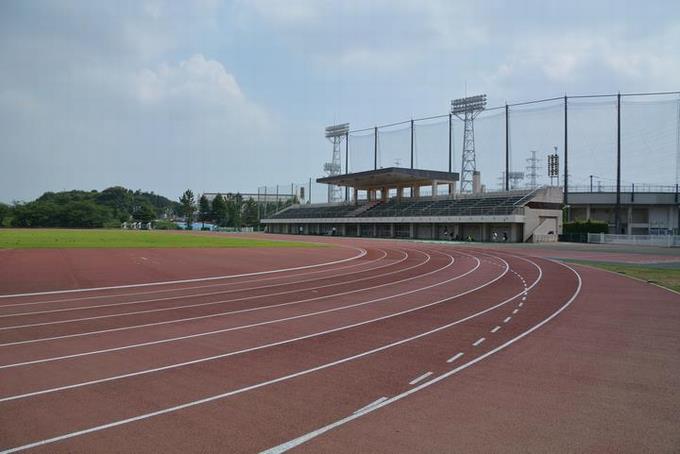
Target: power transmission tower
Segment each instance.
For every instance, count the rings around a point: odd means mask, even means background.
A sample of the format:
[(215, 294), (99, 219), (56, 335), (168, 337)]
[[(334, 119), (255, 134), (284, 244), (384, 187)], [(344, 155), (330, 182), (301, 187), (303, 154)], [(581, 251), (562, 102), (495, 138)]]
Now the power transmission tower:
[(472, 192), (473, 188), (473, 174), (476, 170), (476, 159), (474, 137), (474, 119), (485, 109), (487, 96), (484, 94), (475, 96), (458, 99), (451, 101), (451, 113), (464, 122), (464, 132), (460, 181), (460, 193)]
[(531, 157), (526, 160), (528, 164), (526, 167), (526, 172), (525, 176), (529, 179), (528, 186), (530, 189), (535, 189), (538, 187), (537, 180), (538, 176), (538, 172), (540, 169), (539, 165), (540, 159), (536, 157), (537, 151), (533, 150), (531, 152)]
[[(336, 176), (341, 174), (341, 145), (346, 138), (349, 131), (349, 123), (330, 126), (325, 129), (325, 136), (333, 145), (333, 149), (331, 162), (324, 163), (323, 170), (330, 176)], [(328, 202), (339, 202), (343, 200), (342, 190), (339, 186), (328, 184)]]

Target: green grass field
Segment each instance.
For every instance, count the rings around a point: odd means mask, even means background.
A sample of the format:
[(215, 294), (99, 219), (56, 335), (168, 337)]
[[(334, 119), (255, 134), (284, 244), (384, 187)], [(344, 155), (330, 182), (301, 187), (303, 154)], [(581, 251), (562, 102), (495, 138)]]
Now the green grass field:
[(279, 241), (232, 237), (216, 234), (199, 234), (158, 231), (85, 230), (37, 229), (0, 229), (0, 248), (243, 248), (266, 247), (320, 247), (320, 245), (303, 242)]
[(614, 272), (646, 281), (680, 292), (680, 269), (674, 268), (663, 268), (651, 266), (610, 263), (599, 262), (581, 261), (570, 260), (570, 262), (591, 266)]

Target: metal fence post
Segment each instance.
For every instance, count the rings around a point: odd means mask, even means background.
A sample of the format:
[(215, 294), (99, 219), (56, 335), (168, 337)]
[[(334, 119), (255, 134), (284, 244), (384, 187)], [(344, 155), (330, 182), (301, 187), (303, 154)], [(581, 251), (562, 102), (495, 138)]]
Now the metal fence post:
[(448, 138), (448, 170), (450, 174), (452, 171), (452, 115), (453, 114), (449, 113), (448, 118), (448, 129), (449, 133)]
[[(568, 195), (569, 197), (568, 174), (568, 99), (566, 95), (564, 97), (564, 198), (563, 203), (567, 209), (567, 220), (569, 220)], [(592, 185), (592, 175), (591, 177), (591, 187)]]
[[(345, 150), (345, 174), (349, 174), (349, 169), (348, 165), (349, 161), (349, 132), (346, 132), (345, 139), (346, 143)], [(345, 201), (347, 202), (349, 199), (349, 187), (345, 185)]]
[(377, 163), (378, 143), (378, 128), (377, 125), (374, 129), (374, 170), (377, 170)]
[(615, 227), (617, 235), (620, 231), (620, 210), (621, 206), (620, 202), (621, 190), (621, 119), (621, 95), (619, 92), (617, 95), (617, 165), (616, 188)]
[(415, 120), (411, 119), (410, 126), (410, 168), (413, 169), (414, 167), (414, 121)]
[(505, 190), (509, 192), (509, 107), (507, 103), (505, 105)]

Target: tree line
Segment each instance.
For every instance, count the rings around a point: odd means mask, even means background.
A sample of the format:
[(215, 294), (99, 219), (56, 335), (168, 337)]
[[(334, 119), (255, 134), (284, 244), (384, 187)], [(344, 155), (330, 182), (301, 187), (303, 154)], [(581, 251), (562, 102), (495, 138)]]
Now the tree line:
[(122, 222), (149, 222), (154, 220), (171, 218), (179, 214), (180, 204), (152, 192), (134, 191), (117, 185), (100, 191), (83, 191), (77, 190), (58, 192), (47, 192), (35, 200), (27, 203), (19, 202), (9, 205), (0, 203), (0, 226), (11, 227), (37, 227), (86, 228), (119, 227)]
[(195, 221), (201, 222), (203, 228), (206, 223), (211, 223), (220, 227), (230, 227), (239, 228), (245, 226), (255, 226), (259, 224), (259, 219), (258, 204), (252, 199), (243, 200), (242, 194), (228, 194), (225, 196), (218, 194), (211, 201), (203, 193), (197, 203), (193, 192), (188, 188), (182, 195), (179, 200), (181, 208), (181, 212), (184, 217), (187, 229), (192, 229)]
[(118, 186), (98, 191), (83, 191), (77, 190), (58, 192), (47, 192), (35, 200), (27, 203), (19, 202), (9, 205), (0, 203), (0, 227), (69, 228), (118, 228), (124, 222), (138, 222), (147, 223), (153, 221), (156, 228), (178, 228), (172, 220), (176, 218), (184, 218), (188, 229), (192, 229), (194, 222), (211, 223), (220, 227), (249, 227), (258, 225), (261, 216), (271, 214), (293, 203), (297, 203), (297, 199), (264, 203), (259, 203), (250, 198), (244, 200), (241, 194), (219, 194), (211, 201), (203, 194), (197, 201), (192, 191), (187, 189), (176, 202), (151, 192), (134, 191)]

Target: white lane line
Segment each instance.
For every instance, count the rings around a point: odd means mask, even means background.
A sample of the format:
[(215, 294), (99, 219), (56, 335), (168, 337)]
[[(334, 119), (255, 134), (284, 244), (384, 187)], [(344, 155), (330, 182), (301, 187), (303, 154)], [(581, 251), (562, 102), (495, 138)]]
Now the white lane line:
[[(140, 292), (117, 293), (111, 294), (87, 296), (75, 298), (66, 298), (0, 305), (2, 309), (11, 307), (28, 306), (52, 303), (66, 303), (107, 298), (114, 298), (165, 293), (178, 292), (199, 289), (230, 286), (231, 285), (239, 285), (254, 282), (262, 283), (260, 282), (302, 276), (306, 276), (323, 273), (332, 273), (346, 269), (369, 265), (384, 260), (388, 254), (384, 249), (375, 248), (376, 251), (380, 251), (383, 255), (375, 259), (370, 260), (340, 267), (292, 274), (284, 276), (259, 277), (255, 279), (204, 285), (188, 286), (168, 289), (152, 290)], [(377, 268), (369, 268), (363, 271), (370, 271)], [(400, 260), (391, 264), (395, 264), (401, 262)], [(325, 277), (325, 278), (334, 277), (336, 275)], [(322, 279), (324, 277), (312, 279)]]
[(450, 358), (445, 362), (450, 363), (452, 363), (453, 362), (464, 355), (464, 353), (462, 352), (460, 352)]
[(527, 301), (525, 300), (527, 299), (525, 295), (523, 298), (522, 296), (522, 301)]
[[(107, 333), (157, 326), (179, 323), (223, 316), (266, 309), (297, 304), (320, 299), (320, 297), (305, 300), (301, 300), (278, 304), (238, 310), (221, 312), (213, 314), (175, 319), (158, 322), (152, 322), (143, 324), (131, 325), (120, 327), (56, 336), (1, 343), (0, 347), (4, 347), (57, 340)], [(241, 299), (234, 299), (230, 300), (226, 300), (223, 302), (231, 302), (238, 301)], [(326, 296), (336, 296), (340, 294), (336, 293)], [(371, 289), (371, 286), (363, 290)]]
[(484, 336), (473, 343), (473, 346), (477, 347), (478, 346), (484, 342), (486, 340)]
[(519, 309), (514, 309), (512, 312), (513, 315), (517, 314), (519, 311)]
[[(309, 302), (336, 296), (340, 296), (381, 287), (426, 276), (444, 270), (450, 266), (455, 262), (455, 258), (449, 254), (433, 251), (439, 254), (449, 258), (449, 263), (445, 266), (421, 275), (371, 287), (344, 292), (301, 300), (271, 305), (223, 312), (218, 313), (172, 320), (120, 327), (94, 331), (57, 336), (17, 341), (0, 344), (0, 347), (5, 347), (77, 337), (128, 330), (132, 329), (170, 324), (236, 314), (293, 305)], [(429, 258), (423, 264), (428, 262), (432, 256), (419, 250)], [(205, 333), (195, 333), (197, 337)], [(478, 265), (471, 272), (475, 270), (479, 267), (479, 262), (477, 259)], [(207, 334), (216, 334), (212, 331)], [(226, 301), (238, 301), (238, 299)], [(462, 254), (473, 258), (467, 254)], [(465, 273), (462, 277), (470, 273)]]
[[(242, 277), (254, 276), (271, 274), (314, 268), (336, 264), (358, 259), (366, 255), (367, 251), (365, 249), (348, 246), (335, 246), (340, 247), (344, 247), (360, 251), (357, 255), (344, 259), (328, 262), (318, 264), (264, 271), (239, 274), (188, 279), (144, 283), (79, 289), (60, 290), (0, 295), (0, 299), (16, 297), (21, 297), (47, 295), (77, 293), (117, 289), (128, 288), (134, 288), (185, 283), (212, 281), (210, 280), (232, 279)], [(322, 244), (327, 245), (327, 243), (311, 243), (314, 244)]]
[(509, 316), (505, 318), (503, 322), (504, 323), (508, 323), (511, 319), (513, 317)]
[[(11, 368), (75, 358), (131, 349), (195, 338), (256, 327), (298, 319), (329, 313), (370, 304), (414, 293), (436, 287), (461, 278), (475, 271), (479, 266), (479, 261), (476, 267), (463, 274), (431, 285), (392, 295), (349, 305), (282, 318), (233, 327), (193, 334), (128, 345), (66, 355), (39, 359), (10, 364), (0, 365), (0, 369)], [(454, 262), (454, 258), (448, 254), (440, 253), (449, 257), (450, 261), (447, 265), (441, 268), (422, 275), (407, 279), (405, 280), (410, 280), (441, 271), (451, 266)], [(265, 307), (247, 309), (231, 312), (246, 312), (267, 308)], [(294, 304), (298, 304), (300, 302), (294, 302), (268, 306), (271, 307), (276, 307)], [(326, 297), (317, 297), (309, 300), (315, 300), (324, 298)]]
[[(34, 442), (6, 450), (5, 453), (11, 453), (49, 444), (119, 426), (192, 407), (218, 400), (308, 374), (347, 362), (415, 340), (459, 324), (500, 307), (517, 298), (519, 294), (511, 297), (496, 305), (466, 317), (421, 334), (394, 342), (362, 353), (271, 380), (235, 390), (159, 410), (129, 418), (89, 428)], [(407, 395), (444, 378), (477, 362), (510, 344), (542, 325), (541, 323), (519, 336), (465, 364), (428, 382), (415, 387), (403, 395)], [(542, 268), (535, 263), (518, 255), (516, 258), (532, 263), (539, 271), (537, 279), (531, 286), (537, 285), (542, 278)], [(509, 271), (509, 264), (502, 259), (498, 258), (506, 264), (504, 272), (496, 278), (481, 287), (487, 286), (504, 276)], [(395, 401), (394, 397), (370, 408), (374, 410), (380, 408), (388, 402)], [(580, 278), (574, 269), (570, 268), (579, 277), (579, 285), (577, 293), (580, 289)], [(549, 320), (562, 310), (560, 310), (547, 319), (543, 323)], [(368, 412), (353, 414), (359, 416)]]
[[(32, 323), (28, 324), (0, 327), (1, 331), (41, 326), (45, 326), (111, 318), (151, 313), (171, 311), (181, 309), (219, 305), (228, 303), (282, 295), (287, 294), (293, 294), (301, 291), (296, 289), (279, 292), (222, 300), (179, 306), (135, 311), (97, 316), (85, 317), (47, 322)], [(430, 273), (426, 273), (415, 277), (394, 281), (379, 285), (326, 295), (305, 300), (294, 301), (295, 304), (305, 302), (337, 296), (341, 296), (391, 285), (408, 280), (426, 276)], [(416, 265), (397, 271), (382, 274), (381, 277), (399, 272), (405, 271), (422, 266), (429, 262), (431, 258), (430, 254), (424, 253), (427, 257), (425, 261)], [(306, 291), (327, 287), (331, 287), (339, 284), (331, 284), (327, 285), (304, 289)], [(277, 306), (261, 306), (258, 308), (245, 309), (244, 311), (257, 310), (261, 308), (276, 307)], [(362, 280), (377, 278), (374, 276), (354, 280), (353, 283)], [(289, 304), (284, 302), (282, 305)]]
[[(287, 279), (300, 276), (308, 276), (323, 273), (334, 273), (340, 270), (370, 265), (385, 260), (387, 256), (387, 251), (380, 249), (375, 249), (384, 253), (381, 257), (364, 262), (354, 263), (354, 264), (313, 271), (305, 271), (298, 273), (280, 276), (260, 277), (252, 279), (203, 285), (197, 285), (155, 290), (87, 296), (76, 298), (66, 298), (0, 305), (0, 309), (4, 309), (14, 307), (29, 306), (52, 303), (55, 305), (59, 303), (72, 303), (80, 301), (101, 299), (106, 298), (110, 299), (133, 296), (150, 295), (168, 293), (177, 293), (191, 290), (224, 287), (246, 284), (255, 282), (260, 283), (267, 281)], [(399, 249), (404, 258), (387, 265), (341, 274), (339, 276), (348, 275), (365, 271), (370, 271), (399, 263), (405, 260), (409, 256)], [(292, 283), (298, 283), (326, 279), (338, 276), (339, 275), (335, 274), (327, 276), (322, 276), (304, 280), (289, 282)], [(190, 297), (201, 294), (194, 293), (180, 295), (179, 297)], [(156, 299), (144, 300), (142, 302), (155, 301), (161, 301), (165, 298), (154, 298)], [(272, 287), (285, 284), (271, 284), (261, 288)], [(228, 291), (214, 292), (206, 294), (217, 294)], [(101, 307), (100, 306), (86, 306), (84, 307)], [(231, 291), (237, 291), (242, 289), (235, 289)]]
[(387, 397), (383, 396), (375, 401), (355, 411), (354, 414), (358, 414), (364, 412), (388, 399)]
[[(367, 273), (372, 274), (374, 271), (401, 263), (410, 258), (407, 252), (404, 257), (396, 262), (357, 272), (343, 273), (335, 276), (331, 276), (323, 278), (315, 278), (284, 283), (217, 291), (165, 297), (104, 304), (89, 306), (84, 306), (56, 309), (49, 309), (37, 311), (12, 313), (0, 315), (0, 319), (5, 318), (37, 315), (97, 309), (101, 308), (125, 306), (154, 302), (189, 299), (207, 296), (221, 295), (233, 293), (238, 293), (250, 291), (298, 284), (308, 282), (313, 282), (333, 278)], [(364, 278), (307, 288), (260, 295), (254, 295), (247, 298), (263, 298), (272, 295), (280, 295), (284, 294), (330, 287), (372, 279), (408, 270), (427, 263), (429, 260), (426, 261), (409, 268), (409, 267), (389, 273), (385, 273), (377, 276), (371, 275)], [(241, 299), (233, 299), (231, 300), (220, 300), (219, 302), (239, 301)], [(429, 255), (413, 248), (414, 251), (422, 253), (426, 256)], [(173, 306), (176, 308), (191, 307), (192, 306)], [(162, 308), (159, 310), (171, 310), (172, 306), (168, 308)], [(204, 304), (209, 306), (210, 302)]]
[(522, 302), (521, 302), (517, 305), (520, 307), (522, 307), (524, 303)]
[[(492, 284), (502, 278), (507, 273), (508, 267), (500, 275), (490, 281), (475, 288), (453, 296), (421, 306), (369, 320), (360, 322), (307, 335), (241, 350), (174, 364), (100, 379), (22, 394), (0, 398), (0, 403), (25, 398), (71, 389), (138, 376), (210, 361), (286, 344), (360, 326), (394, 317), (446, 302), (476, 291)], [(520, 296), (515, 295), (493, 307), (492, 307), (434, 330), (433, 332), (458, 324), (502, 306)], [(538, 283), (542, 277), (539, 267), (539, 275), (534, 285)], [(477, 265), (480, 265), (479, 259)]]
[(409, 382), (410, 385), (414, 385), (432, 375), (433, 375), (433, 372), (429, 371), (428, 372), (416, 378)]
[(500, 327), (502, 326), (497, 326), (495, 327), (489, 332), (494, 333), (495, 333), (502, 328)]
[(386, 400), (381, 403), (370, 408), (370, 410), (360, 413), (356, 413), (294, 439), (261, 452), (260, 454), (280, 454), (305, 443), (333, 429), (343, 425), (369, 413), (394, 403), (406, 397), (460, 372), (473, 365), (504, 349), (543, 326), (557, 316), (573, 302), (580, 292), (582, 285), (582, 281), (580, 275), (572, 268), (567, 265), (563, 265), (576, 274), (578, 281), (578, 286), (575, 292), (565, 304), (547, 318), (515, 337), (505, 343), (466, 363), (431, 380)]

